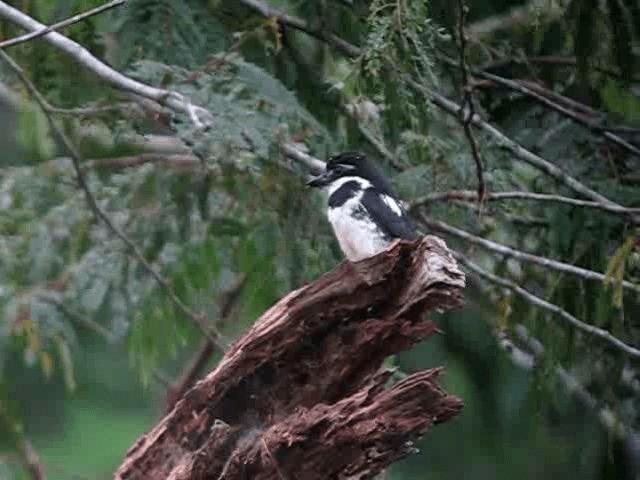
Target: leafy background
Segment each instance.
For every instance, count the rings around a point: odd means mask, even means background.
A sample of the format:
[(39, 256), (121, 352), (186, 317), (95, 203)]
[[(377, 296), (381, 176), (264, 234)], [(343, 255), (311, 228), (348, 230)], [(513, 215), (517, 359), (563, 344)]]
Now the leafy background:
[[(343, 259), (323, 214), (324, 199), (301, 188), (307, 170), (282, 154), (282, 143), (294, 141), (320, 159), (346, 149), (362, 149), (377, 158), (405, 201), (434, 192), (477, 188), (475, 168), (468, 142), (457, 120), (437, 110), (390, 69), (391, 65), (423, 84), (460, 102), (462, 96), (460, 71), (445, 60), (458, 57), (456, 2), (392, 0), (271, 1), (271, 6), (306, 20), (310, 29), (330, 31), (363, 49), (355, 61), (320, 40), (257, 14), (242, 2), (219, 0), (129, 0), (126, 6), (69, 27), (64, 33), (119, 70), (143, 82), (179, 91), (214, 113), (214, 126), (203, 133), (179, 115), (154, 115), (99, 80), (68, 57), (43, 42), (29, 42), (7, 49), (46, 98), (59, 109), (91, 107), (94, 113), (60, 112), (58, 118), (81, 152), (90, 187), (110, 218), (134, 240), (186, 304), (216, 323), (229, 343), (281, 296), (335, 266)], [(50, 478), (107, 478), (134, 440), (155, 422), (165, 405), (167, 388), (201, 346), (203, 334), (176, 308), (139, 263), (92, 213), (76, 183), (67, 153), (51, 134), (46, 119), (3, 63), (0, 78), (11, 93), (0, 97), (2, 163), (0, 181), (0, 478), (28, 478), (21, 464), (20, 441), (28, 437), (40, 455)], [(421, 453), (392, 466), (387, 478), (554, 478), (568, 474), (585, 478), (633, 478), (634, 449), (602, 427), (595, 412), (574, 399), (558, 381), (556, 366), (562, 365), (631, 430), (640, 427), (637, 364), (616, 350), (566, 327), (557, 317), (496, 286), (470, 278), (465, 310), (439, 317), (444, 333), (393, 360), (404, 372), (445, 364), (444, 387), (466, 400), (463, 414), (419, 442)], [(510, 78), (525, 79), (587, 105), (602, 125), (637, 127), (640, 121), (639, 10), (633, 1), (547, 0), (528, 3), (469, 1), (467, 59), (470, 66)], [(640, 267), (636, 227), (626, 219), (599, 211), (548, 203), (489, 202), (479, 216), (475, 202), (429, 203), (428, 215), (485, 237), (533, 253), (609, 274), (610, 286), (502, 258), (449, 236), (446, 241), (486, 268), (517, 282), (586, 322), (606, 328), (630, 344), (639, 345), (639, 295), (621, 290), (620, 279), (638, 282)], [(525, 96), (477, 80), (475, 108), (512, 138), (624, 206), (640, 206), (640, 159)], [(494, 138), (478, 133), (488, 191), (522, 190), (573, 195), (567, 188), (509, 155)], [(496, 340), (496, 331), (511, 333), (522, 324), (544, 344), (546, 354), (531, 372), (515, 366)], [(102, 4), (96, 0), (12, 1), (14, 6), (47, 24)], [(22, 33), (1, 19), (0, 40)], [(230, 312), (222, 312), (228, 293), (242, 284)], [(627, 139), (638, 142), (638, 130), (628, 130)], [(123, 159), (145, 159), (125, 169)], [(159, 140), (173, 139), (168, 152)]]

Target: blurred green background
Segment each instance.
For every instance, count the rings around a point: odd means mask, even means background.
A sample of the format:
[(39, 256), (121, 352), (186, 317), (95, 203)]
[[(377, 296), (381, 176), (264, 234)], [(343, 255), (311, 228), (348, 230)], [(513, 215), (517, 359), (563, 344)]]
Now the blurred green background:
[[(265, 3), (221, 0), (131, 0), (120, 7), (64, 29), (64, 33), (116, 69), (143, 82), (178, 91), (214, 113), (214, 128), (202, 132), (183, 114), (174, 114), (109, 87), (76, 61), (40, 40), (5, 48), (54, 108), (53, 115), (79, 150), (89, 187), (110, 219), (130, 237), (188, 306), (216, 323), (228, 343), (280, 297), (337, 265), (343, 258), (324, 215), (324, 197), (301, 188), (309, 169), (281, 152), (285, 142), (322, 159), (341, 151), (357, 148), (376, 158), (404, 201), (439, 192), (477, 189), (476, 168), (467, 137), (457, 118), (433, 107), (406, 78), (462, 103), (464, 78), (460, 71), (459, 2), (395, 0), (270, 0), (269, 6), (304, 20), (307, 34), (262, 14)], [(33, 479), (25, 467), (24, 444), (33, 445), (49, 479), (108, 479), (134, 441), (157, 422), (166, 406), (168, 389), (202, 348), (202, 334), (91, 210), (78, 187), (68, 152), (51, 131), (44, 115), (7, 64), (0, 61), (0, 435), (0, 479)], [(640, 383), (638, 360), (561, 322), (561, 318), (468, 271), (465, 309), (437, 316), (443, 333), (391, 360), (403, 374), (443, 364), (445, 390), (465, 400), (463, 412), (416, 443), (419, 453), (395, 464), (380, 476), (396, 480), (431, 478), (508, 479), (559, 478), (638, 479)], [(632, 0), (545, 0), (526, 3), (469, 0), (464, 55), (476, 111), (513, 139), (598, 192), (626, 207), (640, 207), (640, 158), (632, 151), (640, 146), (639, 8)], [(629, 345), (640, 345), (640, 300), (637, 292), (622, 286), (622, 279), (639, 285), (638, 219), (552, 202), (486, 201), (479, 215), (477, 202), (451, 199), (411, 210), (421, 231), (428, 231), (419, 212), (495, 242), (606, 274), (606, 282), (588, 280), (527, 263), (508, 260), (457, 237), (441, 234), (451, 246), (489, 271), (522, 286), (587, 323), (607, 330)], [(529, 191), (577, 197), (573, 190), (510, 153), (495, 136), (476, 130), (488, 192)], [(47, 25), (104, 3), (96, 0), (18, 0), (7, 3)], [(531, 97), (483, 78), (478, 71), (517, 81), (586, 119), (589, 129)], [(528, 361), (536, 356), (517, 333), (523, 327), (542, 343), (545, 353), (524, 369), (512, 360), (521, 350)], [(0, 42), (24, 32), (0, 15)], [(329, 32), (360, 48), (355, 55), (347, 54), (327, 37)], [(559, 366), (582, 386), (577, 397), (558, 377)], [(603, 410), (616, 416), (613, 429), (600, 421)], [(603, 133), (618, 135), (633, 148), (621, 146)], [(215, 354), (200, 373), (215, 365)]]

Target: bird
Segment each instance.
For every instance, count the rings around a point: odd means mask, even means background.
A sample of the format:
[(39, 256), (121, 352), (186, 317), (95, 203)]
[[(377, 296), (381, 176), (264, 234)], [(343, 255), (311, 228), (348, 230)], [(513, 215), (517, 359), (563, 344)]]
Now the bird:
[(407, 212), (393, 190), (389, 181), (380, 172), (373, 161), (363, 152), (349, 151), (331, 157), (326, 163), (326, 172), (308, 181), (307, 186), (326, 190), (328, 194), (327, 216), (342, 251), (350, 262), (357, 262), (380, 253), (395, 239), (414, 240), (417, 234)]

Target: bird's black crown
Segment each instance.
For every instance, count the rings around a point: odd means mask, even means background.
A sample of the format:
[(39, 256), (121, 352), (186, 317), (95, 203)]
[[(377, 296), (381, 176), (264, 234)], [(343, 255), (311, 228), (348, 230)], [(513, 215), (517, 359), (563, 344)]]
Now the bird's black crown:
[(388, 193), (392, 192), (390, 184), (379, 171), (373, 162), (367, 157), (365, 153), (357, 151), (349, 151), (330, 157), (326, 164), (326, 173), (308, 183), (316, 187), (325, 186), (343, 177), (359, 177), (367, 180), (382, 192)]

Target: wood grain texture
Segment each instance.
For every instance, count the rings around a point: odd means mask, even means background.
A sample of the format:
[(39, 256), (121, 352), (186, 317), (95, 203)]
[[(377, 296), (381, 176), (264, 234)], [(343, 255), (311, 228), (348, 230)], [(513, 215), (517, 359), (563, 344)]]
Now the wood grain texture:
[(366, 478), (412, 451), (410, 442), (434, 424), (449, 419), (462, 408), (462, 401), (445, 393), (436, 383), (439, 368), (416, 373), (390, 386), (388, 372), (380, 371), (384, 359), (437, 332), (437, 326), (425, 316), (430, 310), (459, 308), (466, 279), (444, 242), (435, 236), (423, 236), (412, 242), (397, 241), (381, 254), (354, 264), (344, 263), (312, 283), (286, 295), (256, 321), (251, 329), (231, 346), (214, 370), (192, 387), (164, 418), (133, 445), (113, 477), (117, 480), (150, 479), (287, 479)]

